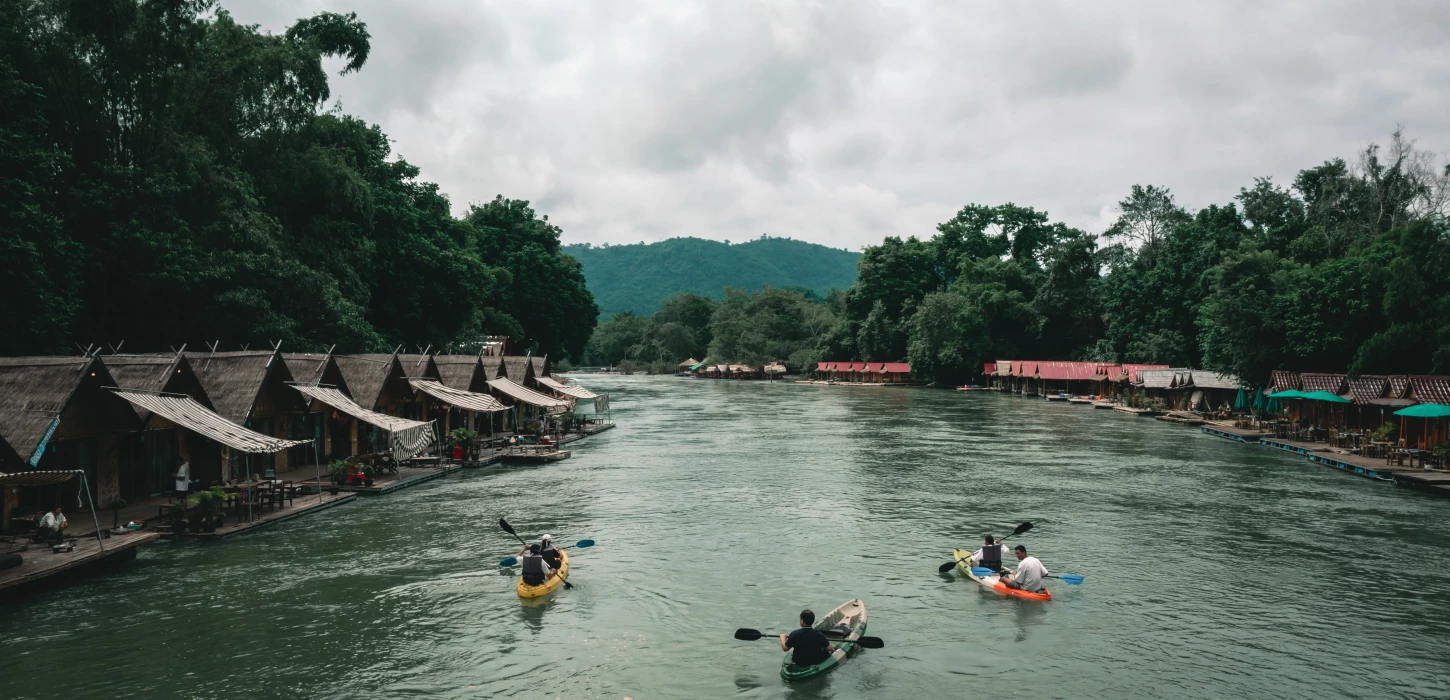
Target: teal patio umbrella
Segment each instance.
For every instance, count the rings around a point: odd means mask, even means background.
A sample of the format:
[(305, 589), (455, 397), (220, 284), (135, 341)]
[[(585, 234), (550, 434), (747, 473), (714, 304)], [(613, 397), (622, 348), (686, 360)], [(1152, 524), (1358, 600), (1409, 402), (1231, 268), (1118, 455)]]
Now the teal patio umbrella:
[(1301, 398), (1334, 403), (1349, 404), (1350, 400), (1342, 396), (1325, 391), (1314, 391), (1316, 392), (1301, 393), (1297, 398)]
[(1262, 411), (1266, 410), (1266, 401), (1262, 387), (1255, 390), (1255, 397), (1251, 408), (1256, 411)]
[(1437, 418), (1450, 416), (1450, 406), (1439, 404), (1427, 403), (1414, 405), (1394, 412), (1395, 415), (1407, 417), (1432, 418)]
[(1237, 410), (1243, 410), (1248, 408), (1244, 387), (1240, 386), (1238, 389), (1234, 403), (1233, 408)]

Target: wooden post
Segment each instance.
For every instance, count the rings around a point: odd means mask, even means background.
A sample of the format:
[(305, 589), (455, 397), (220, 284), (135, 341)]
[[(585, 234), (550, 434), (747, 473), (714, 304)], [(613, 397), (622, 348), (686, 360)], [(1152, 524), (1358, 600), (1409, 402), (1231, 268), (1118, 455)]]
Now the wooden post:
[(330, 414), (325, 410), (320, 413), (321, 418), (322, 434), (324, 448), (323, 452), (329, 455), (330, 460), (332, 451), (332, 442), (330, 426)]
[(358, 420), (354, 419), (350, 423), (350, 432), (351, 454), (355, 456), (359, 454), (358, 447)]
[[(290, 470), (290, 460), (289, 449), (285, 449), (273, 454), (274, 468), (274, 473)], [(289, 431), (288, 426), (290, 416), (283, 415), (274, 419), (274, 428), (273, 426), (274, 437), (287, 439)]]

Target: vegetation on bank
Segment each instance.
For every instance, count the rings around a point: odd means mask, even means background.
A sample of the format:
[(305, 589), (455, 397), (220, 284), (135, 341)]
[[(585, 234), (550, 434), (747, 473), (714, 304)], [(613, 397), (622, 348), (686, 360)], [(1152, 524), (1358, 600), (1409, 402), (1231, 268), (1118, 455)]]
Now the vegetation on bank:
[(720, 300), (725, 288), (757, 290), (764, 286), (804, 288), (823, 298), (832, 289), (845, 289), (853, 283), (860, 254), (796, 240), (762, 235), (759, 239), (736, 243), (681, 237), (648, 244), (591, 246), (587, 244), (566, 246), (564, 250), (581, 262), (589, 288), (600, 308), (601, 318), (609, 318), (622, 311), (647, 317), (660, 309), (663, 298), (674, 292), (687, 292)]
[(560, 250), (559, 229), (523, 202), (499, 196), (456, 219), (436, 185), (418, 180), (419, 169), (391, 153), (388, 139), (377, 126), (323, 107), (330, 95), (323, 58), (340, 58), (344, 74), (364, 68), (370, 49), (367, 27), (352, 14), (319, 13), (274, 36), (237, 23), (210, 0), (68, 2), (64, 0), (0, 0), (0, 299), (0, 355), (74, 352), (72, 341), (124, 343), (127, 350), (144, 351), (220, 339), (225, 347), (280, 339), (294, 351), (336, 345), (339, 351), (385, 350), (396, 344), (466, 347), (483, 335), (507, 334), (520, 350), (579, 357), (598, 316), (578, 263)]
[[(1261, 177), (1230, 201), (1188, 212), (1165, 187), (1135, 186), (1121, 202), (1118, 220), (1100, 236), (1050, 220), (1047, 213), (1014, 204), (966, 206), (927, 239), (890, 237), (863, 252), (856, 281), (845, 293), (816, 303), (835, 323), (716, 322), (711, 316), (709, 339), (676, 346), (659, 338), (667, 324), (632, 316), (601, 324), (591, 345), (601, 359), (648, 357), (662, 364), (707, 350), (714, 362), (755, 362), (783, 358), (797, 372), (811, 359), (909, 361), (918, 377), (955, 384), (978, 374), (984, 362), (1022, 357), (1113, 362), (1157, 362), (1230, 372), (1253, 384), (1266, 382), (1271, 369), (1363, 373), (1450, 373), (1450, 231), (1450, 169), (1396, 131), (1386, 146), (1369, 145), (1352, 162), (1336, 158), (1300, 172), (1287, 187)], [(718, 337), (717, 327), (729, 329), (749, 342)]]

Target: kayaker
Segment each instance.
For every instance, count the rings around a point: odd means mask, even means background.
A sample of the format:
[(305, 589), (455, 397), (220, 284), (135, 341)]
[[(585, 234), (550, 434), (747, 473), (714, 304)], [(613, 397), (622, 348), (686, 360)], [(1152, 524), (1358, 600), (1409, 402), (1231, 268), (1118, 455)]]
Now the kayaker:
[(1015, 572), (1004, 575), (1001, 580), (1006, 586), (1036, 593), (1042, 591), (1042, 582), (1049, 572), (1037, 558), (1028, 555), (1025, 546), (1017, 545), (1013, 550), (1016, 557), (1019, 561), (1019, 565)]
[(1004, 553), (1005, 545), (996, 542), (993, 536), (989, 534), (984, 536), (984, 543), (978, 554), (971, 557), (971, 564), (978, 567), (987, 568), (993, 571), (1002, 571), (1002, 558)]
[(528, 546), (519, 552), (522, 569), (522, 577), (525, 584), (534, 586), (543, 585), (552, 573), (552, 569), (541, 555), (539, 545), (535, 544)]
[(834, 651), (834, 647), (824, 635), (813, 627), (815, 616), (811, 610), (807, 609), (800, 613), (800, 627), (787, 635), (780, 635), (781, 651), (793, 650), (792, 662), (798, 666), (814, 666), (824, 661)]
[(560, 552), (552, 544), (551, 535), (546, 534), (541, 538), (540, 553), (545, 561), (551, 568), (555, 569), (559, 568), (560, 560)]

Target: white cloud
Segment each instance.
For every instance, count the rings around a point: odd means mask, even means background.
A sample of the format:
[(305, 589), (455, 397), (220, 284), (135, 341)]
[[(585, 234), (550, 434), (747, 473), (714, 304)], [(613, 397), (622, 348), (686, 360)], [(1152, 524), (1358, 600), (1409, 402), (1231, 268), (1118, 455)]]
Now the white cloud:
[(1013, 202), (1048, 210), (1054, 218), (1098, 232), (1133, 183), (1167, 185), (1187, 207), (1227, 201), (1257, 175), (1288, 181), (1298, 170), (1385, 138), (1398, 122), (1427, 149), (1448, 148), (1450, 6), (1442, 2), (1137, 3), (649, 2), (391, 2), (384, 0), (259, 0), (226, 5), (237, 19), (275, 32), (315, 11), (357, 12), (372, 34), (373, 53), (361, 73), (333, 79), (333, 94), (347, 112), (380, 124), (400, 153), (451, 196), (457, 211), (498, 194), (531, 200), (561, 226), (568, 242), (633, 242), (685, 235), (741, 240), (767, 233), (856, 249), (890, 235), (928, 235), (964, 204)]

